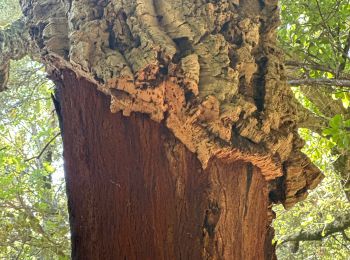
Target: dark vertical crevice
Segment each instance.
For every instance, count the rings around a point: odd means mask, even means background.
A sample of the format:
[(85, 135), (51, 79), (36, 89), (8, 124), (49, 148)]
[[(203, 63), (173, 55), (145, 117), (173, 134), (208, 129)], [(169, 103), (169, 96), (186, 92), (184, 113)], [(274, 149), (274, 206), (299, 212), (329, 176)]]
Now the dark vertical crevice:
[(246, 203), (244, 209), (244, 214), (245, 218), (248, 212), (248, 206), (250, 202), (249, 201), (249, 193), (252, 182), (253, 172), (253, 165), (250, 163), (248, 163), (247, 165), (247, 169), (246, 186)]
[(286, 163), (283, 163), (282, 166), (283, 172), (283, 176), (280, 177), (274, 180), (269, 183), (269, 191), (270, 189), (269, 195), (269, 199), (272, 203), (276, 204), (281, 203), (286, 200), (286, 196), (284, 191), (286, 190), (285, 183), (286, 177)]
[(54, 91), (55, 92), (51, 93), (51, 98), (54, 106), (58, 121), (61, 135), (63, 139), (64, 134), (63, 119), (62, 115), (61, 98), (61, 91), (64, 86), (63, 87), (63, 83), (61, 79), (62, 75), (60, 71), (58, 70), (56, 70), (52, 72), (49, 78), (53, 81), (55, 85)]
[(207, 232), (210, 238), (213, 238), (215, 234), (215, 229), (218, 222), (220, 218), (221, 212), (218, 202), (214, 201), (211, 201), (208, 206), (208, 209), (206, 210), (203, 227)]
[(247, 176), (246, 191), (247, 195), (249, 192), (250, 186), (251, 186), (253, 171), (253, 165), (250, 163), (248, 163), (247, 166)]
[(113, 22), (109, 22), (108, 25), (109, 39), (108, 37), (109, 48), (113, 50), (117, 50), (117, 44), (116, 37), (115, 33), (113, 29), (114, 24), (114, 20), (111, 21)]
[(140, 46), (140, 41), (139, 37), (134, 37), (128, 24), (127, 21), (128, 18), (127, 15), (123, 9), (122, 9), (117, 12), (115, 20), (109, 25), (112, 26), (113, 31), (113, 35), (110, 35), (110, 37), (115, 37), (112, 41), (113, 45), (124, 55), (125, 53), (129, 51), (133, 48), (136, 48)]
[(173, 40), (175, 43), (177, 47), (177, 51), (173, 57), (172, 61), (175, 63), (179, 63), (182, 58), (193, 53), (194, 51), (192, 44), (189, 39), (188, 37), (183, 37), (179, 38), (174, 38)]
[(259, 58), (256, 62), (258, 66), (258, 68), (257, 72), (254, 76), (253, 81), (253, 98), (259, 112), (261, 112), (264, 110), (265, 96), (265, 92), (266, 92), (265, 88), (266, 80), (265, 81), (266, 69), (268, 60), (266, 56)]

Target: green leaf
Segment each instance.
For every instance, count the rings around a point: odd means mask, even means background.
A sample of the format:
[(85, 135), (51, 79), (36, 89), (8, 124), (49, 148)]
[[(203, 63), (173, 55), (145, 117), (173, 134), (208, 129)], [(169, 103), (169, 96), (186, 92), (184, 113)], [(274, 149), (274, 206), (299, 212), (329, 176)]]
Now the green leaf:
[(335, 115), (329, 122), (329, 125), (333, 128), (340, 128), (341, 126), (342, 120), (342, 116), (339, 114)]

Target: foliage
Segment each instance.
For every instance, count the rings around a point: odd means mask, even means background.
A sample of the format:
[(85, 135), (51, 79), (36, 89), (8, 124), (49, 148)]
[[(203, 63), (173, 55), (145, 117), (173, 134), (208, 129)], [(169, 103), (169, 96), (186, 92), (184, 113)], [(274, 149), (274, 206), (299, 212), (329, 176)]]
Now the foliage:
[(17, 19), (21, 16), (21, 11), (18, 2), (13, 0), (0, 0), (0, 28), (3, 26), (5, 26), (13, 21)]
[(57, 178), (56, 171), (61, 171), (61, 143), (59, 139), (59, 131), (55, 117), (50, 96), (52, 85), (45, 77), (42, 65), (32, 62), (28, 58), (19, 62), (13, 63), (9, 90), (0, 94), (0, 209), (0, 259), (67, 259), (69, 254), (69, 232), (64, 183), (63, 178)]
[(314, 0), (310, 1), (302, 0), (293, 1), (287, 0), (283, 0), (281, 8), (282, 24), (279, 33), (280, 42), (287, 55), (288, 59), (298, 62), (304, 63), (306, 65), (301, 67), (301, 71), (311, 77), (320, 77), (331, 78), (349, 72), (350, 67), (350, 63), (344, 63), (348, 58), (344, 50), (348, 42), (350, 22), (350, 4), (348, 0)]
[(330, 119), (329, 123), (329, 127), (324, 129), (323, 132), (324, 135), (329, 137), (337, 146), (338, 148), (343, 149), (348, 149), (350, 145), (350, 120), (345, 120), (345, 119), (342, 115), (338, 114), (337, 114), (332, 118)]
[[(305, 241), (301, 240), (297, 243), (284, 241), (291, 233), (299, 235), (301, 231), (314, 232), (319, 229), (324, 230), (327, 226), (332, 225), (339, 216), (346, 216), (350, 215), (349, 192), (349, 164), (340, 162), (350, 162), (350, 118), (349, 109), (350, 89), (345, 88), (334, 81), (334, 85), (330, 87), (321, 84), (310, 86), (297, 86), (294, 90), (296, 96), (311, 113), (326, 123), (326, 127), (318, 129), (318, 134), (307, 129), (301, 129), (300, 134), (307, 141), (304, 151), (324, 173), (326, 177), (320, 186), (309, 195), (308, 199), (300, 203), (288, 212), (280, 207), (274, 207), (278, 217), (274, 222), (276, 233), (277, 251), (279, 259), (348, 259), (350, 255), (350, 229), (327, 236), (322, 232), (323, 239), (314, 241)], [(302, 0), (295, 1), (283, 0), (281, 8), (282, 22), (279, 34), (280, 43), (286, 54), (287, 74), (288, 79), (309, 79), (318, 79), (320, 83), (324, 79), (349, 79), (350, 69), (349, 58), (350, 36), (350, 2), (346, 0), (327, 0), (323, 1), (315, 0), (310, 1)]]
[[(302, 129), (300, 133), (303, 138), (307, 140), (307, 144), (305, 147), (304, 152), (310, 156), (313, 162), (317, 164), (326, 176), (321, 185), (312, 192), (306, 200), (296, 205), (293, 209), (286, 211), (280, 206), (274, 209), (277, 214), (277, 218), (274, 222), (274, 226), (276, 230), (276, 239), (282, 240), (283, 236), (293, 233), (297, 233), (302, 230), (312, 231), (321, 228), (334, 221), (337, 216), (345, 214), (350, 214), (350, 205), (345, 196), (342, 187), (339, 176), (335, 172), (331, 163), (336, 160), (336, 156), (332, 155), (332, 150), (334, 143), (306, 129)], [(349, 256), (350, 244), (343, 236), (340, 232), (332, 237), (327, 237), (323, 240), (319, 241), (302, 241), (299, 246), (299, 250), (292, 255), (291, 248), (292, 244), (281, 244), (282, 241), (278, 241), (278, 247), (277, 245), (279, 259), (327, 259), (331, 258), (338, 259), (345, 259)]]

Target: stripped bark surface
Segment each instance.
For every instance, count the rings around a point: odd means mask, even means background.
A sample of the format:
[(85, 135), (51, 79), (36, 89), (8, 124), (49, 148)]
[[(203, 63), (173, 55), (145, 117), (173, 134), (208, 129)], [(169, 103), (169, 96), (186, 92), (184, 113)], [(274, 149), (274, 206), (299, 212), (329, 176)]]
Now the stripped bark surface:
[(153, 122), (147, 115), (137, 113), (125, 118), (120, 114), (110, 114), (108, 98), (97, 91), (95, 86), (83, 79), (77, 80), (72, 72), (63, 73), (67, 81), (58, 90), (63, 121), (65, 164), (71, 223), (73, 259), (243, 259), (274, 259), (274, 249), (272, 244), (273, 230), (270, 226), (272, 217), (268, 193), (268, 184), (264, 179), (259, 169), (250, 163), (239, 161), (227, 164), (218, 159), (211, 160), (204, 171), (200, 162), (165, 126)]
[[(204, 259), (230, 259), (229, 253), (238, 259), (244, 256), (255, 259), (262, 257), (263, 251), (271, 253), (271, 238), (268, 227), (272, 213), (268, 208), (268, 200), (290, 207), (307, 196), (308, 189), (314, 189), (324, 176), (301, 151), (303, 143), (296, 130), (301, 116), (298, 105), (287, 85), (281, 51), (276, 46), (276, 30), (279, 19), (277, 0), (214, 1), (210, 0), (78, 0), (21, 0), (21, 6), (26, 19), (25, 26), (30, 36), (29, 44), (36, 49), (50, 76), (62, 90), (63, 123), (68, 186), (70, 197), (72, 229), (77, 258), (93, 253), (93, 242), (101, 246), (100, 257), (106, 252), (94, 234), (86, 245), (79, 244), (89, 232), (101, 232), (102, 240), (110, 236), (105, 233), (117, 231), (111, 219), (105, 227), (101, 219), (110, 205), (116, 211), (113, 196), (137, 196), (130, 199), (138, 205), (133, 214), (117, 212), (126, 222), (130, 216), (142, 218), (135, 228), (140, 229), (140, 223), (153, 224), (145, 232), (153, 232), (158, 226), (152, 222), (161, 216), (142, 215), (147, 204), (154, 211), (165, 206), (168, 215), (174, 210), (169, 205), (191, 205), (197, 209), (187, 208), (194, 224), (201, 223), (205, 230), (191, 232), (202, 238), (188, 243), (199, 249), (185, 254), (200, 253)], [(159, 229), (151, 241), (145, 241), (145, 245), (152, 246), (151, 258), (165, 242), (175, 239), (172, 232), (184, 231), (179, 223), (180, 230), (165, 230), (165, 222), (172, 217), (165, 215), (159, 221)], [(125, 181), (123, 195), (118, 194), (118, 184), (113, 192), (104, 188), (109, 178), (120, 178), (112, 174), (115, 169)], [(178, 187), (180, 194), (187, 189), (197, 189), (196, 185), (209, 185), (201, 189), (200, 195), (188, 194), (181, 200), (165, 189), (168, 184)], [(113, 116), (92, 108), (100, 101), (90, 85), (110, 100), (109, 111), (118, 114)], [(223, 212), (246, 208), (251, 223), (259, 235), (258, 241), (254, 240), (255, 231), (248, 225), (242, 212), (222, 217)], [(244, 233), (241, 228), (248, 228), (248, 242), (261, 250), (255, 258), (253, 247), (245, 248)], [(182, 170), (185, 186), (174, 180), (172, 166)], [(143, 249), (142, 240), (136, 237), (119, 243), (131, 243), (135, 238)], [(157, 196), (164, 196), (170, 202), (158, 204)], [(144, 167), (142, 174), (147, 176), (134, 176), (138, 171), (134, 167)], [(162, 171), (155, 173), (157, 164), (161, 164), (167, 175)], [(129, 210), (128, 198), (119, 201)], [(172, 248), (163, 256), (170, 256), (178, 251)], [(154, 152), (154, 159), (147, 156), (146, 149)], [(221, 200), (224, 193), (228, 194), (224, 207)], [(79, 223), (89, 223), (89, 230), (85, 230)], [(148, 196), (141, 205), (138, 196)], [(126, 161), (129, 168), (120, 165), (120, 161)], [(86, 191), (87, 201), (81, 195), (82, 190)], [(95, 166), (88, 158), (98, 159)], [(139, 148), (143, 152), (132, 157)], [(249, 192), (243, 191), (244, 187), (250, 187)], [(104, 175), (99, 172), (108, 167)], [(151, 138), (144, 138), (143, 131)], [(128, 136), (122, 134), (129, 129)], [(120, 249), (124, 246), (112, 244)], [(82, 202), (86, 208), (80, 208)]]

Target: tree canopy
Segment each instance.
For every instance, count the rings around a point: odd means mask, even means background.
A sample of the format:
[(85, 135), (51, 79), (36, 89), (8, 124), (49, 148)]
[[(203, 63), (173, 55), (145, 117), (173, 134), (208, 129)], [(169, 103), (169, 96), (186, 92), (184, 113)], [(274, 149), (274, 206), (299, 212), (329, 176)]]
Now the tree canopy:
[(286, 212), (277, 209), (277, 219), (275, 223), (277, 234), (279, 255), (286, 258), (294, 252), (293, 256), (297, 259), (346, 259), (350, 253), (349, 234), (347, 230), (349, 226), (350, 172), (350, 162), (349, 158), (350, 148), (350, 120), (349, 107), (350, 91), (349, 84), (350, 66), (349, 62), (350, 32), (350, 1), (335, 0), (329, 1), (291, 1), (283, 0), (281, 8), (282, 23), (279, 32), (280, 44), (285, 53), (285, 62), (288, 69), (288, 81), (293, 87), (295, 94), (307, 110), (310, 115), (299, 132), (306, 141), (305, 151), (327, 176), (321, 186), (311, 193), (307, 200), (299, 204), (293, 210)]
[(65, 187), (62, 172), (61, 146), (60, 135), (50, 95), (53, 84), (47, 80), (42, 66), (27, 58), (17, 62), (13, 62), (12, 67), (9, 90), (0, 95), (1, 112), (0, 129), (0, 214), (1, 218), (0, 227), (0, 258), (15, 259), (50, 259), (55, 256), (58, 260), (68, 258), (70, 247), (68, 217), (66, 206)]

